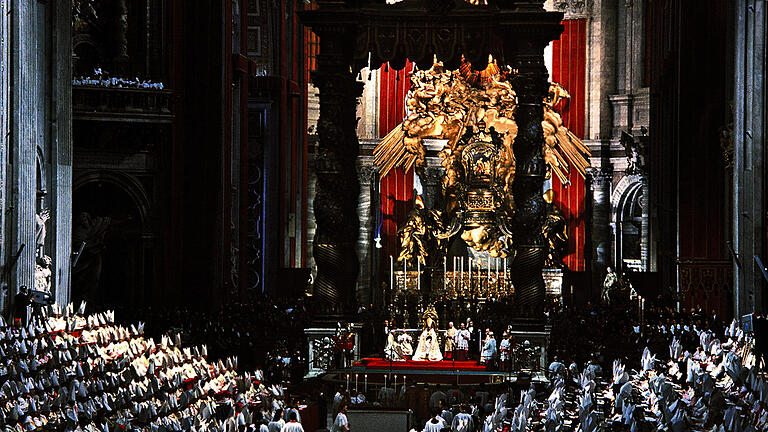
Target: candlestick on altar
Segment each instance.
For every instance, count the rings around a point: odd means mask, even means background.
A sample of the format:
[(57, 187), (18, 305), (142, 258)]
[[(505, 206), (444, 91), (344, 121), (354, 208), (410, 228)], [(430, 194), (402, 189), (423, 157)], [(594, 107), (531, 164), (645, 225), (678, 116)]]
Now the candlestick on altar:
[(504, 261), (504, 277), (505, 287), (507, 283), (507, 259), (505, 256)]
[(355, 392), (358, 392), (358, 375), (356, 372), (355, 377)]
[(384, 388), (387, 388), (387, 375), (384, 375)]
[(350, 374), (347, 374), (346, 377), (346, 390), (349, 391), (350, 383)]
[(453, 259), (453, 267), (452, 265), (453, 271), (453, 287), (455, 291), (457, 288), (457, 257), (454, 256)]
[(417, 290), (421, 291), (420, 290), (421, 274), (421, 263), (420, 259), (417, 258)]
[(396, 373), (394, 376), (393, 388), (396, 390), (397, 388), (397, 379), (398, 375)]
[(395, 290), (394, 281), (394, 260), (392, 255), (389, 255), (390, 263), (390, 290), (394, 291)]
[(464, 262), (463, 257), (459, 257), (460, 261), (459, 266), (460, 271), (459, 285), (463, 287), (464, 272), (464, 268), (463, 264)]
[(403, 266), (404, 284), (404, 289), (407, 289), (407, 259), (405, 258), (403, 258)]
[(443, 270), (443, 280), (444, 290), (448, 289), (447, 288), (447, 257), (444, 257)]
[(469, 276), (469, 281), (468, 283), (471, 288), (472, 285), (472, 275), (473, 271), (472, 262), (472, 257), (470, 257), (468, 258)]
[(491, 273), (491, 258), (489, 253), (488, 260), (488, 277), (487, 275), (488, 281), (490, 281)]
[(364, 391), (367, 395), (368, 383), (368, 376), (366, 373), (364, 376)]

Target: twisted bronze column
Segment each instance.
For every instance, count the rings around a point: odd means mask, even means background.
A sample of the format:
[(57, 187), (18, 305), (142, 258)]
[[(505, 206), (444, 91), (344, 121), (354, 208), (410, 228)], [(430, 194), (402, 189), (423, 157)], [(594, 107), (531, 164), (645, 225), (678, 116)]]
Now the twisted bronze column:
[(356, 131), (356, 109), (357, 99), (362, 93), (363, 85), (355, 80), (355, 76), (351, 71), (351, 52), (355, 38), (355, 26), (327, 25), (312, 26), (321, 41), (317, 70), (312, 76), (312, 80), (319, 90), (320, 113), (318, 123), (319, 142), (315, 159), (316, 191), (313, 203), (317, 227), (313, 247), (313, 254), (317, 267), (317, 276), (315, 280), (314, 295), (322, 310), (315, 311), (324, 314), (352, 315), (356, 310), (355, 286), (360, 266), (355, 248), (359, 233), (359, 223), (357, 208), (360, 189), (356, 165), (359, 149)]
[(516, 303), (521, 316), (540, 317), (545, 296), (545, 287), (542, 274), (546, 251), (542, 230), (545, 213), (545, 204), (542, 194), (543, 182), (547, 171), (542, 151), (544, 140), (542, 127), (543, 101), (548, 91), (548, 76), (543, 57), (543, 47), (538, 52), (529, 45), (529, 52), (516, 55), (513, 59), (514, 74), (511, 80), (511, 84), (516, 93), (518, 101), (515, 117), (518, 127), (518, 132), (513, 149), (516, 162), (516, 169), (513, 187), (516, 208), (513, 219), (512, 234), (516, 255), (511, 265), (511, 278), (516, 290)]

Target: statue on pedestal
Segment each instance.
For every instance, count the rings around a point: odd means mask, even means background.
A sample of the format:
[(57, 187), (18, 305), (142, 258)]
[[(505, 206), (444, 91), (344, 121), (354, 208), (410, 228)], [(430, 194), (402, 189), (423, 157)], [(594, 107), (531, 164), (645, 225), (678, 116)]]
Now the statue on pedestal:
[(618, 282), (618, 278), (617, 274), (613, 271), (611, 267), (607, 267), (606, 272), (607, 272), (603, 283), (602, 291), (601, 295), (601, 299), (604, 303), (609, 304), (611, 291), (617, 286)]
[(46, 224), (50, 217), (50, 210), (44, 209), (35, 215), (35, 222), (36, 226), (35, 235), (35, 249), (36, 265), (34, 279), (34, 290), (50, 293), (51, 289), (52, 261), (50, 257), (45, 254)]
[(398, 233), (401, 243), (401, 252), (397, 259), (400, 263), (404, 260), (409, 261), (419, 260), (423, 266), (435, 263), (429, 263), (428, 260), (431, 256), (433, 261), (438, 258), (440, 250), (445, 247), (445, 241), (436, 235), (444, 230), (440, 212), (435, 210), (426, 209), (421, 196), (417, 195), (414, 204), (414, 209), (409, 212), (405, 224), (398, 229)]

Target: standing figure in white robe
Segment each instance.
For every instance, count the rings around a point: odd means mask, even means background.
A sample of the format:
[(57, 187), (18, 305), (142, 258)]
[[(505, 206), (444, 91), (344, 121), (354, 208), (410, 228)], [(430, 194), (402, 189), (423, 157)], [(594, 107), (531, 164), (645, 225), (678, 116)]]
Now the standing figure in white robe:
[(437, 332), (437, 313), (433, 305), (430, 305), (422, 316), (423, 330), (418, 343), (417, 348), (412, 358), (415, 361), (439, 361), (443, 359), (440, 349), (440, 345)]
[(453, 358), (455, 349), (455, 338), (457, 333), (457, 329), (454, 326), (453, 322), (449, 322), (448, 329), (445, 334), (444, 350), (445, 356), (448, 360), (449, 359)]
[(492, 332), (488, 329), (486, 329), (487, 336), (485, 341), (481, 355), (481, 363), (488, 363), (494, 360), (497, 350), (497, 346), (496, 341)]
[(471, 337), (470, 332), (466, 329), (466, 325), (463, 323), (461, 323), (460, 328), (457, 332), (455, 337), (456, 353), (456, 360), (461, 361), (466, 361), (469, 348), (469, 344)]
[(507, 371), (510, 369), (511, 357), (511, 342), (509, 337), (509, 333), (505, 331), (502, 338), (501, 342), (499, 344), (499, 358), (502, 370)]

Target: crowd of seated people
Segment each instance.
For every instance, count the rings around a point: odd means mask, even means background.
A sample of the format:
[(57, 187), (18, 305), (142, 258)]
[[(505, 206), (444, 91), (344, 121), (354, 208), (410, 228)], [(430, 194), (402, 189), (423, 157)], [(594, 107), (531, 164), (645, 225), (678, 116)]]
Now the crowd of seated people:
[(184, 343), (192, 345), (207, 344), (210, 358), (216, 359), (228, 356), (237, 356), (242, 367), (248, 369), (262, 369), (270, 380), (292, 382), (300, 380), (306, 372), (306, 339), (303, 333), (311, 318), (303, 299), (294, 300), (276, 299), (260, 295), (247, 302), (232, 301), (224, 304), (215, 313), (194, 312), (182, 308), (159, 310), (149, 308), (122, 315), (145, 322), (150, 335), (157, 336), (163, 331), (172, 331), (180, 334)]

